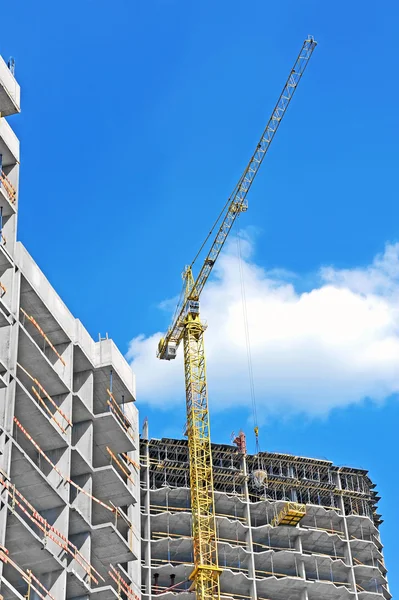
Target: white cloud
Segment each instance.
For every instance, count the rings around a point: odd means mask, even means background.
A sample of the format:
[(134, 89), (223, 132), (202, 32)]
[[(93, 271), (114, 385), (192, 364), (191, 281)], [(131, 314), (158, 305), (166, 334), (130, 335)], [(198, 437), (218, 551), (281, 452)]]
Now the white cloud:
[[(381, 401), (399, 390), (399, 244), (387, 245), (384, 253), (377, 256), (368, 267), (340, 270), (329, 267), (320, 269), (318, 285), (306, 292), (298, 293), (294, 285), (300, 283), (300, 278), (283, 270), (266, 271), (251, 260), (252, 245), (248, 239), (242, 243), (243, 269), (255, 388), (258, 412), (284, 410), (291, 413), (325, 414), (333, 408), (359, 402), (366, 398)], [(237, 405), (251, 407), (241, 288), (236, 243), (233, 239), (219, 260), (212, 281), (208, 282), (202, 297), (201, 314), (207, 321), (206, 344), (209, 388), (213, 408), (222, 410)], [(160, 332), (148, 337), (141, 335), (131, 340), (128, 357), (136, 374), (139, 400), (161, 407), (183, 402), (184, 394), (182, 347), (175, 361), (158, 361), (155, 354)]]

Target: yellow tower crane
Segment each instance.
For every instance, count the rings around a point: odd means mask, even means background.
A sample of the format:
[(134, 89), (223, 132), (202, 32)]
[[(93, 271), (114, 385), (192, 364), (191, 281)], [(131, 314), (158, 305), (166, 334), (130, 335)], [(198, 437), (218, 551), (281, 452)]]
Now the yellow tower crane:
[(235, 221), (240, 214), (247, 210), (247, 195), (315, 48), (316, 43), (311, 35), (304, 42), (286, 83), (259, 142), (245, 170), (219, 216), (217, 221), (201, 248), (201, 252), (217, 224), (220, 223), (218, 231), (196, 279), (194, 280), (192, 268), (198, 254), (191, 265), (185, 268), (183, 275), (184, 285), (184, 292), (176, 310), (173, 321), (165, 336), (159, 341), (157, 357), (161, 359), (170, 360), (175, 358), (178, 346), (183, 339), (187, 421), (187, 431), (190, 466), (190, 477), (192, 520), (192, 530), (194, 549), (194, 569), (189, 578), (194, 582), (197, 600), (212, 600), (220, 598), (219, 576), (222, 571), (218, 564), (211, 447), (204, 345), (203, 335), (206, 327), (200, 320), (199, 309), (199, 298)]

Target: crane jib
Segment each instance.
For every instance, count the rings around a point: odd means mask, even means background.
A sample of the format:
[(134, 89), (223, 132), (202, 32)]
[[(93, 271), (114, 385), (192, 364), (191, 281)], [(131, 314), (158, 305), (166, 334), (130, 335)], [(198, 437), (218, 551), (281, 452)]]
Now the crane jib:
[[(294, 94), (314, 49), (317, 44), (310, 35), (305, 41), (290, 73), (259, 142), (244, 172), (229, 199), (218, 231), (205, 259), (197, 277), (192, 287), (195, 293), (189, 295), (190, 299), (198, 301), (202, 291), (208, 279), (237, 217), (248, 209), (247, 195)], [(175, 358), (177, 349), (184, 336), (184, 318), (187, 311), (186, 304), (187, 297), (175, 313), (175, 318), (164, 338), (160, 341), (157, 354), (159, 358), (169, 360)]]

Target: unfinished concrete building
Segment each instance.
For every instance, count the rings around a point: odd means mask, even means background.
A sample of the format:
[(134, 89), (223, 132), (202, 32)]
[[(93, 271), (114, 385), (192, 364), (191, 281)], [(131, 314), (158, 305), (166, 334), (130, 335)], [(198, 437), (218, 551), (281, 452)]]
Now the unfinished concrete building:
[(112, 341), (107, 339), (94, 342), (80, 322), (74, 318), (21, 243), (16, 241), (18, 205), (19, 142), (5, 117), (19, 112), (19, 87), (14, 77), (12, 64), (7, 65), (0, 57), (0, 220), (0, 586), (0, 597), (6, 599), (85, 599), (108, 600), (119, 598), (132, 600), (140, 595), (139, 469), (137, 411), (134, 405), (135, 391), (132, 371)]
[[(219, 565), (223, 570), (220, 579), (222, 597), (238, 600), (378, 600), (391, 598), (388, 588), (379, 532), (380, 518), (376, 511), (378, 496), (365, 470), (333, 466), (332, 462), (275, 453), (246, 454), (242, 436), (237, 439), (238, 446), (212, 444)], [(183, 600), (192, 598), (190, 575), (193, 569), (190, 502), (188, 448), (185, 440), (167, 439), (142, 439), (141, 444), (142, 593), (144, 600), (148, 600), (155, 595), (170, 600), (176, 594)], [(294, 519), (290, 518), (290, 503), (304, 508)]]

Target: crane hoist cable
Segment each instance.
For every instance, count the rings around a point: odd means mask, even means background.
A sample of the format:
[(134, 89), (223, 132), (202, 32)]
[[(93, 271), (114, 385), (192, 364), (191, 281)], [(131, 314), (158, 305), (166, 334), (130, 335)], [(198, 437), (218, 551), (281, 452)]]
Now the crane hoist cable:
[(220, 587), (219, 578), (222, 571), (218, 564), (217, 541), (210, 427), (208, 404), (204, 335), (206, 327), (200, 320), (199, 307), (200, 296), (237, 217), (248, 208), (247, 195), (290, 103), (315, 48), (316, 43), (311, 35), (304, 42), (263, 133), (247, 166), (201, 248), (201, 252), (218, 224), (219, 228), (196, 278), (193, 277), (192, 266), (199, 256), (199, 252), (190, 266), (186, 267), (183, 274), (184, 286), (184, 293), (178, 305), (171, 325), (163, 338), (159, 341), (157, 354), (158, 358), (165, 360), (175, 359), (178, 347), (183, 341), (186, 402), (188, 447), (189, 455), (194, 569), (190, 576), (198, 600), (220, 600)]
[(255, 437), (256, 453), (259, 456), (260, 449), (259, 444), (259, 430), (258, 423), (256, 399), (254, 378), (252, 358), (251, 341), (250, 336), (247, 305), (244, 274), (240, 231), (238, 230), (236, 238), (237, 242), (237, 247), (240, 283), (242, 307), (244, 332), (247, 356), (248, 376), (252, 409), (254, 430)]

